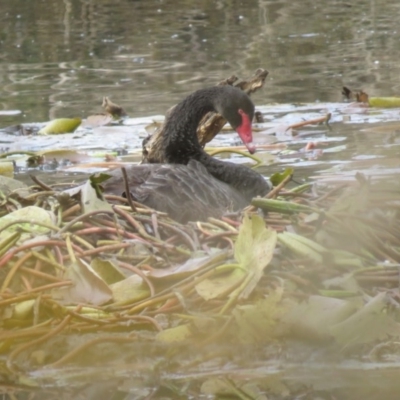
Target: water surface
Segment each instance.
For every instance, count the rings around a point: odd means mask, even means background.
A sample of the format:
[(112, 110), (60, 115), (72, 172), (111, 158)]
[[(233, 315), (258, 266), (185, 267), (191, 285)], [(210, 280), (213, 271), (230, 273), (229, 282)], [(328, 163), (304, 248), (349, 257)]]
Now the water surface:
[(259, 66), (270, 71), (265, 88), (255, 96), (256, 103), (289, 102), (341, 101), (341, 86), (361, 87), (372, 94), (389, 96), (400, 93), (399, 82), (400, 57), (398, 19), (400, 4), (395, 0), (356, 0), (351, 2), (336, 0), (324, 3), (308, 0), (291, 2), (282, 0), (210, 1), (160, 0), (133, 1), (81, 0), (17, 0), (13, 1), (1, 0), (0, 62), (1, 109), (6, 110), (21, 110), (21, 115), (14, 117), (0, 117), (0, 126), (19, 121), (44, 121), (57, 117), (85, 116), (98, 110), (103, 96), (107, 95), (125, 107), (131, 117), (163, 113), (186, 94), (198, 88), (213, 84), (233, 73), (246, 78)]
[[(233, 74), (247, 78), (260, 66), (270, 71), (264, 88), (254, 95), (254, 101), (269, 123), (284, 124), (332, 112), (331, 127), (310, 128), (307, 136), (288, 140), (290, 149), (299, 150), (311, 139), (325, 149), (345, 146), (338, 152), (326, 152), (316, 159), (296, 156), (278, 159), (265, 173), (278, 170), (287, 165), (295, 167), (298, 181), (321, 176), (326, 180), (335, 180), (337, 176), (354, 178), (355, 170), (380, 177), (399, 172), (399, 109), (349, 111), (342, 102), (341, 89), (343, 85), (362, 89), (375, 96), (400, 96), (400, 31), (398, 26), (400, 3), (396, 0), (335, 0), (328, 2), (275, 0), (221, 0), (217, 1), (153, 0), (30, 0), (0, 0), (0, 128), (18, 123), (41, 122), (58, 117), (85, 117), (99, 111), (103, 96), (108, 96), (124, 107), (131, 117), (163, 115), (167, 109), (193, 90), (211, 85)], [(398, 388), (389, 386), (393, 375), (383, 367), (375, 373), (361, 365), (339, 365), (333, 369), (310, 363), (287, 365), (280, 363), (281, 370), (288, 380), (298, 384), (313, 385), (342, 398), (375, 399), (381, 382), (385, 382), (385, 398), (397, 398)], [(143, 124), (138, 128), (131, 125), (116, 128), (105, 127), (69, 145), (86, 151), (100, 149), (113, 150), (119, 147), (139, 148), (144, 133)], [(26, 138), (1, 135), (2, 147), (38, 150), (63, 147), (61, 138)], [(135, 382), (126, 381), (111, 382), (107, 393), (121, 394), (119, 398), (145, 398), (134, 395)], [(272, 372), (264, 364), (264, 369), (243, 373), (243, 379), (260, 377)], [(73, 395), (92, 393), (100, 395), (92, 386)], [(268, 139), (260, 133), (255, 133), (256, 141), (263, 142)], [(48, 398), (57, 394), (51, 389), (42, 395)], [(362, 376), (369, 376), (374, 383), (369, 386)], [(191, 377), (164, 377), (171, 381)], [(58, 383), (52, 376), (49, 386)], [(96, 373), (100, 380), (105, 370)], [(228, 143), (234, 142), (233, 136), (228, 136)], [(123, 397), (129, 391), (132, 397)], [(125, 369), (123, 376), (130, 376)]]

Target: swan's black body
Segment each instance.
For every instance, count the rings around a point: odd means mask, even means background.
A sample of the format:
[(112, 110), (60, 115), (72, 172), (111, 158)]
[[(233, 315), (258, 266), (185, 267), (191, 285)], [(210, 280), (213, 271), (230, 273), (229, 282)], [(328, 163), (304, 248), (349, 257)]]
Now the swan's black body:
[[(166, 164), (146, 164), (127, 167), (130, 191), (133, 198), (140, 202), (157, 210), (166, 212), (173, 218), (181, 222), (192, 220), (203, 220), (210, 216), (218, 217), (227, 211), (237, 210), (245, 206), (257, 195), (264, 195), (271, 190), (270, 183), (259, 174), (248, 167), (218, 160), (208, 155), (198, 143), (196, 131), (201, 118), (209, 111), (216, 111), (223, 115), (235, 130), (242, 131), (244, 122), (242, 116), (250, 121), (248, 141), (251, 141), (251, 123), (254, 113), (254, 106), (250, 99), (242, 90), (229, 86), (216, 86), (194, 92), (175, 107), (166, 122), (162, 145)], [(112, 171), (112, 176), (104, 185), (105, 192), (121, 195), (126, 191), (121, 171)]]

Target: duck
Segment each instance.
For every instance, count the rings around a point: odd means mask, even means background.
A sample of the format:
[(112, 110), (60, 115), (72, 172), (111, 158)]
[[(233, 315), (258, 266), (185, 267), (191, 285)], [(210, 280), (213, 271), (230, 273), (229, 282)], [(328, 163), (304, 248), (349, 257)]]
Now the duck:
[[(212, 111), (221, 114), (237, 133), (251, 154), (256, 150), (252, 140), (252, 123), (255, 107), (249, 96), (238, 88), (228, 85), (200, 89), (192, 93), (175, 106), (166, 118), (163, 135), (161, 139), (162, 163), (133, 165), (126, 167), (130, 195), (132, 199), (151, 208), (166, 213), (173, 219), (180, 223), (191, 221), (203, 221), (210, 217), (220, 218), (224, 213), (237, 211), (248, 205), (253, 197), (266, 195), (272, 188), (271, 183), (260, 174), (246, 166), (220, 160), (209, 155), (198, 142), (196, 131), (199, 123), (205, 114)], [(114, 170), (109, 173), (110, 178), (102, 184), (104, 193), (126, 197), (124, 177), (121, 170)]]

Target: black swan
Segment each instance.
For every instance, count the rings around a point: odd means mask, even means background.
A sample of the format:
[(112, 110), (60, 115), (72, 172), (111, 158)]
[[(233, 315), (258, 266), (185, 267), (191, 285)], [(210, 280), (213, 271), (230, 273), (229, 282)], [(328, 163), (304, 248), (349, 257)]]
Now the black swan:
[[(255, 148), (252, 142), (252, 132), (251, 125), (254, 113), (254, 106), (248, 95), (239, 89), (228, 85), (201, 89), (191, 94), (174, 107), (166, 122), (162, 142), (166, 164), (145, 164), (126, 167), (130, 192), (133, 199), (154, 209), (168, 213), (171, 218), (183, 223), (192, 220), (204, 220), (208, 217), (219, 217), (227, 211), (235, 211), (249, 204), (253, 197), (267, 194), (271, 189), (270, 183), (260, 174), (245, 166), (219, 160), (208, 155), (199, 144), (196, 134), (197, 127), (201, 119), (207, 112), (215, 111), (221, 114), (237, 132), (250, 152), (254, 154)], [(103, 185), (104, 192), (125, 196), (125, 184), (120, 170), (110, 171), (111, 177)]]

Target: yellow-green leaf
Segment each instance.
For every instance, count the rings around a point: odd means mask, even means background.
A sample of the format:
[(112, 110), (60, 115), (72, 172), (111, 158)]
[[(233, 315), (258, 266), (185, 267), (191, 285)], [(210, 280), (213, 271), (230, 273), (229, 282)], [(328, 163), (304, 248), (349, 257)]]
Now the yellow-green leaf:
[(277, 238), (276, 232), (265, 227), (264, 219), (256, 215), (245, 215), (236, 241), (234, 254), (237, 264), (231, 264), (217, 268), (217, 272), (221, 272), (225, 268), (228, 272), (228, 274), (218, 276), (214, 278), (206, 279), (196, 285), (196, 292), (206, 300), (231, 295), (240, 298), (247, 298), (254, 288), (262, 275), (264, 269), (271, 261), (276, 244)]
[(25, 319), (33, 313), (33, 308), (36, 300), (30, 299), (32, 300), (28, 300), (17, 303), (14, 307), (13, 311), (12, 318), (19, 319)]
[(3, 176), (10, 178), (13, 178), (14, 176), (14, 163), (10, 161), (6, 161), (2, 160), (0, 163), (0, 175)]
[(223, 271), (224, 270), (228, 272), (221, 274), (216, 277), (204, 280), (195, 286), (196, 292), (205, 300), (209, 300), (228, 296), (246, 277), (246, 271), (242, 270), (239, 265), (233, 265), (232, 264), (223, 267)]
[(131, 276), (123, 280), (110, 285), (110, 287), (113, 293), (114, 305), (123, 305), (137, 302), (146, 298), (150, 296), (150, 291), (147, 285), (143, 283), (143, 279), (137, 275), (131, 275)]
[[(51, 230), (47, 227), (42, 225), (52, 226), (53, 222), (54, 216), (51, 212), (47, 211), (40, 207), (32, 206), (28, 206), (17, 210), (0, 218), (0, 229), (8, 225), (10, 226), (0, 232), (0, 240), (3, 240), (10, 236), (15, 232), (20, 231), (25, 232), (21, 235), (20, 242), (22, 242), (31, 236), (33, 237), (45, 234)], [(30, 221), (28, 222), (21, 222), (23, 221)]]
[(247, 298), (254, 288), (261, 277), (264, 269), (271, 261), (277, 240), (277, 232), (266, 227), (263, 218), (257, 215), (249, 215), (245, 214), (235, 245), (234, 253), (236, 261), (245, 269), (249, 272), (249, 279), (246, 286), (241, 293), (240, 298)]
[(104, 260), (100, 258), (95, 258), (91, 261), (90, 265), (93, 269), (106, 283), (110, 285), (125, 279), (126, 278), (124, 275), (113, 262), (108, 260)]
[(189, 324), (184, 324), (186, 325), (179, 325), (175, 327), (163, 330), (157, 334), (156, 339), (157, 341), (165, 343), (173, 343), (180, 342), (191, 337), (192, 335), (192, 329), (191, 329)]
[(400, 97), (370, 97), (368, 101), (370, 107), (391, 108), (400, 107)]
[(38, 134), (45, 135), (53, 135), (67, 133), (71, 133), (75, 131), (80, 125), (82, 120), (79, 118), (61, 118), (50, 121), (46, 126), (39, 130)]

